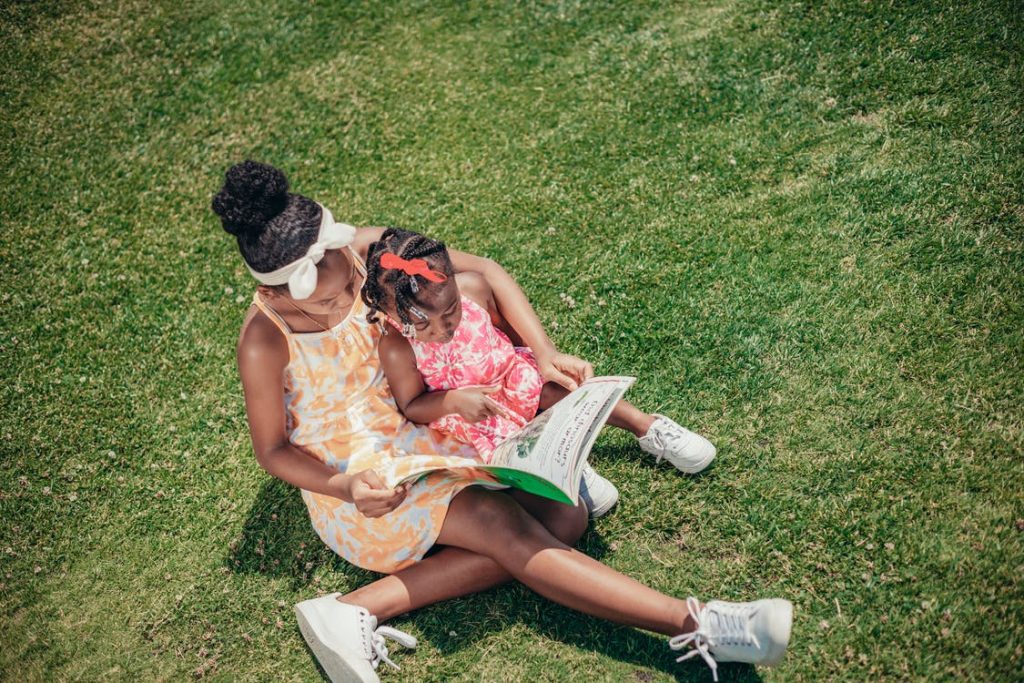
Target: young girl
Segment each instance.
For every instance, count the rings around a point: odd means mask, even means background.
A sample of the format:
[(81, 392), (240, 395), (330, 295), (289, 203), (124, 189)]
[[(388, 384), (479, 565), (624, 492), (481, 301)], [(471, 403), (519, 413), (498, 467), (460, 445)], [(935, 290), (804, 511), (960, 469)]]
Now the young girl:
[[(247, 162), (231, 167), (212, 205), (226, 231), (233, 235), (249, 270), (260, 284), (240, 334), (237, 356), (256, 461), (269, 473), (301, 489), (315, 530), (337, 554), (358, 566), (390, 575), (344, 595), (330, 594), (295, 605), (301, 633), (332, 680), (378, 682), (375, 670), (381, 662), (390, 663), (385, 637), (412, 648), (416, 640), (379, 622), (442, 600), (479, 591), (515, 579), (548, 598), (585, 613), (667, 635), (672, 650), (691, 648), (681, 659), (700, 657), (714, 670), (720, 660), (770, 665), (781, 660), (789, 641), (793, 606), (779, 599), (740, 603), (675, 598), (642, 585), (572, 548), (586, 527), (586, 511), (516, 491), (489, 491), (449, 473), (435, 472), (407, 487), (387, 488), (381, 475), (418, 454), (475, 456), (473, 448), (406, 420), (397, 410), (378, 362), (379, 326), (366, 321), (367, 309), (357, 292), (366, 279), (364, 265), (369, 245), (383, 236), (378, 228), (357, 229), (335, 221), (326, 207), (290, 191), (283, 172), (264, 164)], [(479, 272), (494, 291), (497, 307), (535, 354), (543, 377), (572, 385), (589, 375), (589, 365), (555, 350), (517, 284), (493, 261), (452, 251), (455, 270)]]
[[(399, 410), (414, 423), (425, 424), (474, 447), (485, 461), (489, 461), (493, 449), (533, 418), (568, 394), (567, 388), (542, 379), (533, 352), (520, 345), (513, 345), (514, 332), (501, 315), (488, 283), (474, 272), (456, 274), (444, 244), (414, 232), (390, 228), (369, 248), (367, 280), (362, 290), (363, 300), (373, 312), (367, 318), (375, 323), (382, 312), (397, 334), (386, 334), (379, 345), (380, 359)], [(665, 416), (644, 413), (626, 401), (619, 401), (610, 416), (608, 423), (634, 433), (642, 450), (669, 461), (681, 471), (692, 474), (702, 471), (715, 458), (715, 448), (707, 439), (684, 428)], [(594, 518), (605, 513), (618, 496), (606, 494), (611, 485), (586, 467), (582, 495)]]

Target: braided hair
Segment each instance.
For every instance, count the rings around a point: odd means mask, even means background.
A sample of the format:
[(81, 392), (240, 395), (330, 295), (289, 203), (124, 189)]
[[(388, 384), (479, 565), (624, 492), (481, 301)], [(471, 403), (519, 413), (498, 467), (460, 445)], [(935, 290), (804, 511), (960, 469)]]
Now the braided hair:
[(444, 274), (449, 278), (454, 277), (454, 269), (444, 243), (415, 232), (396, 228), (388, 228), (379, 240), (370, 245), (366, 262), (367, 273), (361, 296), (368, 309), (367, 320), (372, 323), (378, 322), (380, 313), (385, 313), (385, 307), (394, 307), (403, 325), (409, 325), (414, 322), (409, 313), (411, 307), (416, 306), (430, 307), (435, 297), (443, 288), (444, 284), (436, 284), (419, 275), (407, 275), (404, 271), (396, 269), (386, 269), (381, 266), (381, 259), (384, 254), (390, 253), (407, 260), (424, 259), (431, 269)]

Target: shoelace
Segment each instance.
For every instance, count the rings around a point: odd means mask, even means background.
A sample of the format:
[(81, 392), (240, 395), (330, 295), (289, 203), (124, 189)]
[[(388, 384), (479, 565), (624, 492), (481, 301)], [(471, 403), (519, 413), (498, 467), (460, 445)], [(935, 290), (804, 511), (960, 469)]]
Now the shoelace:
[(663, 458), (666, 450), (664, 439), (660, 431), (655, 432), (651, 429), (652, 433), (648, 435), (657, 451), (656, 460), (656, 464), (659, 464)]
[(692, 596), (687, 599), (687, 606), (697, 625), (696, 630), (670, 638), (669, 645), (672, 650), (680, 650), (691, 644), (693, 650), (677, 658), (677, 662), (685, 661), (699, 655), (707, 664), (713, 673), (713, 680), (717, 683), (717, 663), (709, 650), (717, 645), (753, 645), (760, 648), (759, 640), (747, 631), (746, 625), (749, 620), (751, 608), (740, 605), (718, 605), (712, 610), (706, 606), (700, 609), (698, 600)]
[(382, 661), (397, 670), (401, 668), (388, 657), (389, 652), (384, 638), (389, 638), (393, 640), (404, 647), (411, 649), (417, 647), (417, 641), (415, 637), (399, 630), (386, 626), (380, 626), (373, 633), (371, 639), (371, 644), (374, 654), (371, 659), (372, 666), (376, 669)]
[(668, 428), (664, 429), (650, 429), (652, 440), (656, 445), (658, 452), (655, 463), (659, 463), (669, 449), (671, 443), (677, 444), (677, 450), (681, 450), (689, 438), (686, 434), (687, 433)]
[(656, 463), (660, 463), (669, 449), (670, 442), (679, 442), (682, 438), (681, 434), (665, 430), (652, 428), (648, 435), (657, 451), (656, 459)]

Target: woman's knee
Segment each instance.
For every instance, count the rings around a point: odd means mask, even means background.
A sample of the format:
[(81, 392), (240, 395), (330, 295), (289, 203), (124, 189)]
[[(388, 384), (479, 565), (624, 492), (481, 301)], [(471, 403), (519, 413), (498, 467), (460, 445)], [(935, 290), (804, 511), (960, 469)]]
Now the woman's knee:
[(505, 496), (497, 494), (488, 495), (485, 513), (487, 528), (497, 535), (507, 534), (514, 538), (536, 535), (544, 531), (540, 524), (515, 501)]
[(555, 501), (516, 490), (511, 490), (508, 495), (516, 500), (525, 511), (539, 521), (547, 530), (553, 536), (563, 543), (572, 546), (581, 538), (588, 525), (588, 516), (585, 506), (581, 503), (576, 506), (566, 505)]
[[(493, 491), (473, 487), (465, 490), (455, 498), (461, 504), (463, 519), (477, 530), (494, 539), (506, 539), (529, 535), (534, 532), (529, 523), (530, 517), (517, 502), (509, 497)], [(449, 515), (453, 514), (450, 508)]]
[(581, 504), (576, 506), (561, 506), (542, 521), (552, 535), (567, 545), (574, 546), (584, 534), (589, 523), (589, 519), (585, 506)]

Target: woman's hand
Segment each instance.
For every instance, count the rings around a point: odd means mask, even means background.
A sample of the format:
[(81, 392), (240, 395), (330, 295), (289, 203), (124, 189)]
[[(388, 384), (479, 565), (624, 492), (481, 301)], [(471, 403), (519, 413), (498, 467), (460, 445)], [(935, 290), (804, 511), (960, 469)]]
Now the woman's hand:
[(544, 380), (556, 383), (570, 391), (577, 389), (580, 384), (594, 375), (591, 363), (577, 357), (559, 352), (556, 352), (543, 358), (537, 358), (540, 372)]
[(371, 469), (367, 469), (352, 475), (349, 480), (348, 487), (351, 500), (358, 510), (367, 517), (380, 517), (394, 510), (405, 500), (409, 490), (409, 484), (402, 485), (394, 488), (388, 488), (378, 474)]
[(451, 412), (456, 413), (470, 423), (476, 423), (495, 415), (507, 415), (506, 409), (489, 396), (500, 389), (500, 385), (489, 387), (473, 387), (454, 390), (448, 390), (446, 398), (450, 403)]

